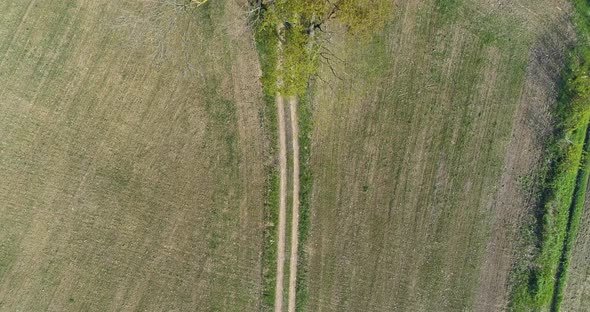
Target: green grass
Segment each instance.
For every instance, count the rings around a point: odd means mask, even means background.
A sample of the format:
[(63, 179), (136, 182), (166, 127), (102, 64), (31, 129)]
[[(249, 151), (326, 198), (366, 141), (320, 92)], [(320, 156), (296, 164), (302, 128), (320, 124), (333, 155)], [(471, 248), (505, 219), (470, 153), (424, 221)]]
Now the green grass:
[[(271, 311), (274, 305), (276, 281), (276, 267), (278, 234), (277, 230), (279, 209), (280, 186), (279, 173), (275, 165), (271, 165), (267, 167), (267, 190), (265, 204), (265, 224), (262, 261), (263, 265), (263, 293), (263, 309), (266, 311)], [(277, 46), (278, 38), (271, 28), (259, 29), (255, 36), (259, 59), (263, 74), (261, 78), (262, 82), (265, 107), (261, 117), (264, 122), (265, 130), (267, 131), (266, 135), (269, 139), (270, 150), (273, 155), (275, 154), (277, 142), (277, 120), (275, 103), (276, 85)]]
[[(578, 175), (576, 189), (572, 202), (569, 219), (566, 232), (566, 236), (560, 261), (560, 266), (558, 271), (557, 282), (552, 306), (553, 310), (558, 311), (564, 299), (564, 293), (567, 280), (567, 276), (570, 263), (570, 259), (576, 236), (579, 231), (580, 222), (582, 218), (582, 213), (584, 208), (586, 192), (590, 175), (590, 147), (588, 135), (590, 135), (590, 130), (588, 128), (581, 168)], [(574, 0), (574, 5), (576, 12), (574, 16), (574, 22), (577, 28), (580, 42), (580, 53), (586, 62), (590, 62), (590, 48), (587, 46), (590, 41), (590, 2), (583, 0)], [(590, 101), (587, 97), (586, 101)]]
[(590, 68), (590, 53), (586, 46), (590, 29), (586, 13), (590, 8), (586, 1), (575, 1), (576, 13), (574, 20), (579, 36), (578, 46), (572, 53), (562, 87), (562, 94), (555, 111), (557, 123), (555, 132), (548, 145), (548, 158), (550, 165), (547, 172), (539, 207), (534, 233), (538, 250), (531, 266), (516, 271), (517, 283), (513, 290), (511, 305), (512, 311), (546, 310), (559, 311), (566, 282), (569, 259), (580, 221), (590, 169), (590, 160), (585, 155), (588, 151), (588, 127), (590, 115), (590, 83), (586, 77)]
[[(540, 209), (537, 213), (536, 235), (539, 250), (534, 261), (534, 266), (523, 272), (518, 272), (518, 283), (514, 290), (511, 307), (515, 311), (527, 311), (531, 309), (549, 309), (554, 296), (559, 265), (564, 253), (572, 247), (565, 247), (567, 236), (571, 241), (573, 233), (568, 233), (570, 218), (570, 208), (573, 212), (583, 206), (583, 201), (576, 201), (575, 198), (585, 198), (585, 188), (577, 186), (577, 182), (587, 175), (585, 163), (583, 169), (579, 170), (583, 157), (583, 149), (586, 138), (589, 114), (582, 115), (583, 121), (573, 129), (571, 133), (558, 133), (548, 148), (554, 151), (549, 156), (553, 165), (546, 179)], [(566, 137), (570, 142), (565, 149), (563, 145)], [(567, 265), (562, 269), (567, 271)], [(566, 274), (561, 274), (562, 279)]]
[(309, 93), (305, 96), (300, 98), (298, 115), (300, 135), (299, 141), (300, 143), (300, 197), (299, 220), (299, 253), (298, 258), (297, 281), (296, 298), (297, 302), (296, 306), (298, 311), (304, 311), (309, 297), (307, 285), (307, 255), (305, 248), (310, 232), (310, 204), (313, 185), (313, 179), (310, 166), (311, 146), (311, 136), (313, 125), (313, 120), (311, 102), (311, 96)]
[(577, 181), (573, 199), (566, 231), (566, 236), (557, 273), (557, 280), (553, 299), (552, 308), (555, 311), (559, 311), (564, 298), (564, 293), (570, 261), (571, 254), (578, 231), (585, 203), (586, 190), (588, 185), (588, 180), (590, 176), (590, 153), (589, 132), (586, 133), (586, 142), (584, 146), (582, 165), (578, 173)]
[[(570, 139), (572, 143), (565, 158), (560, 160), (554, 159), (558, 163), (554, 173), (549, 175), (546, 185), (545, 195), (543, 196), (542, 207), (538, 217), (538, 228), (537, 232), (539, 243), (539, 251), (535, 258), (533, 268), (521, 273), (518, 284), (515, 288), (511, 304), (512, 311), (549, 310), (553, 298), (556, 274), (562, 254), (563, 245), (565, 240), (570, 208), (576, 187), (576, 179), (578, 175), (578, 165), (582, 158), (582, 149), (586, 135), (585, 129), (581, 129), (572, 135)], [(588, 126), (586, 122), (580, 126)]]
[(276, 267), (277, 247), (276, 249), (277, 235), (276, 226), (278, 223), (279, 188), (279, 177), (277, 171), (270, 168), (269, 167), (267, 192), (265, 204), (265, 221), (267, 222), (265, 229), (263, 247), (263, 306), (265, 310), (271, 310), (274, 304), (276, 276)]
[[(564, 298), (564, 293), (567, 281), (567, 277), (573, 246), (578, 233), (586, 198), (586, 192), (590, 176), (590, 144), (589, 140), (590, 130), (587, 123), (586, 138), (580, 168), (577, 179), (576, 186), (569, 213), (569, 218), (566, 230), (566, 235), (559, 266), (557, 274), (557, 280), (553, 299), (552, 308), (555, 311), (559, 311)], [(577, 13), (574, 17), (574, 22), (577, 28), (580, 39), (579, 54), (585, 63), (590, 62), (590, 48), (587, 46), (590, 41), (590, 3), (586, 0), (574, 0), (574, 5)], [(590, 99), (586, 94), (586, 98), (581, 100), (585, 100), (587, 106)], [(590, 88), (590, 82), (586, 82), (585, 88)], [(588, 75), (588, 67), (586, 67), (585, 74)]]

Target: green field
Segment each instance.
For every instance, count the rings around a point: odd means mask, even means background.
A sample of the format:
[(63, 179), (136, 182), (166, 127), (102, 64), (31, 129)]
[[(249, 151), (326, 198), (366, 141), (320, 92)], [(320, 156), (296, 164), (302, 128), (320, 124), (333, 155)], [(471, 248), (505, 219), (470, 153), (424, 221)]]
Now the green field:
[(571, 9), (567, 1), (512, 2), (468, 1), (407, 1), (399, 4), (388, 28), (368, 41), (348, 37), (335, 25), (328, 30), (335, 34), (330, 47), (343, 61), (335, 65), (338, 78), (324, 65), (312, 99), (315, 109), (311, 164), (314, 180), (311, 207), (311, 232), (307, 249), (309, 254), (308, 277), (309, 297), (307, 311), (472, 311), (495, 311), (507, 309), (513, 282), (509, 277), (515, 261), (530, 256), (519, 229), (530, 219), (536, 200), (536, 178), (544, 157), (544, 144), (551, 130), (551, 111), (557, 97), (559, 74), (565, 65), (566, 53), (575, 35), (568, 17)]
[(0, 311), (257, 311), (261, 303), (261, 261), (268, 148), (260, 118), (263, 105), (256, 51), (251, 34), (247, 32), (244, 8), (234, 1), (214, 1), (198, 10), (183, 10), (170, 1), (141, 1), (5, 0), (0, 6)]

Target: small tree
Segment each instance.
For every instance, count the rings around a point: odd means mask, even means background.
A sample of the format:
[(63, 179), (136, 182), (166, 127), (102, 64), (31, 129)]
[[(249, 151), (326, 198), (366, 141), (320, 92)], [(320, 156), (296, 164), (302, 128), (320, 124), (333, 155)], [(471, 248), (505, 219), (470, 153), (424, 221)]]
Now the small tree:
[[(283, 68), (281, 73), (276, 73), (284, 79), (283, 90), (277, 90), (287, 95), (300, 94), (305, 91), (309, 78), (316, 72), (318, 60), (326, 63), (332, 71), (336, 75), (331, 62), (339, 59), (324, 46), (326, 34), (323, 30), (323, 25), (329, 21), (334, 20), (344, 25), (350, 34), (361, 37), (368, 37), (371, 32), (383, 28), (392, 8), (391, 0), (251, 0), (253, 8), (250, 12), (256, 13), (257, 28), (267, 34), (269, 29), (274, 30), (279, 25), (284, 25), (282, 34), (275, 33), (278, 39), (283, 41)], [(318, 29), (320, 34), (315, 33)]]
[(315, 26), (317, 29), (330, 20), (335, 19), (346, 26), (351, 31), (357, 33), (369, 30), (381, 29), (392, 9), (392, 2), (388, 0), (280, 0), (253, 0), (254, 11), (266, 11), (264, 17), (268, 23), (273, 24), (279, 22), (300, 23), (306, 26)]

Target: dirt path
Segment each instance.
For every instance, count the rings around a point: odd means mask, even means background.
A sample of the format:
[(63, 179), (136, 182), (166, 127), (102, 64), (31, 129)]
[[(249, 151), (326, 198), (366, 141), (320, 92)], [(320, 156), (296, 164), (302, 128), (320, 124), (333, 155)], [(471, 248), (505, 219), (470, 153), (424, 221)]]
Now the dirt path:
[[(287, 137), (285, 109), (285, 100), (281, 94), (277, 93), (276, 98), (279, 139), (280, 192), (279, 209), (277, 253), (277, 263), (275, 293), (275, 312), (283, 312), (284, 287), (284, 274), (286, 230), (287, 194), (287, 180), (288, 176), (287, 151)], [(298, 101), (297, 97), (293, 96), (289, 98), (292, 153), (293, 166), (292, 213), (291, 242), (290, 255), (288, 301), (288, 312), (295, 312), (296, 308), (296, 289), (298, 254), (298, 241), (299, 211), (299, 197), (300, 189), (299, 174), (300, 170), (299, 153), (299, 132), (297, 116), (297, 111)], [(282, 43), (279, 39), (278, 52), (279, 57), (277, 67), (280, 71), (282, 64)], [(279, 87), (283, 84), (280, 78), (277, 83)], [(281, 32), (283, 27), (279, 26), (277, 30)]]
[[(277, 254), (277, 271), (275, 293), (275, 312), (283, 312), (284, 285), (284, 273), (286, 229), (287, 183), (287, 136), (285, 114), (285, 102), (283, 97), (278, 93), (276, 97), (279, 137), (280, 190), (279, 213)], [(299, 174), (300, 170), (299, 157), (299, 131), (297, 117), (297, 110), (298, 102), (297, 97), (289, 97), (290, 113), (291, 139), (293, 158), (292, 220), (291, 233), (291, 242), (290, 255), (288, 301), (288, 312), (295, 312), (296, 308), (296, 288), (298, 256), (298, 240), (299, 210), (299, 199), (300, 187)]]
[(298, 240), (299, 210), (299, 192), (300, 188), (299, 175), (300, 170), (299, 163), (299, 132), (297, 116), (297, 110), (298, 102), (297, 97), (294, 96), (289, 99), (290, 107), (290, 116), (292, 135), (293, 168), (293, 190), (292, 221), (291, 244), (291, 250), (289, 276), (289, 295), (288, 312), (295, 312), (296, 308), (296, 282), (297, 274), (298, 252)]

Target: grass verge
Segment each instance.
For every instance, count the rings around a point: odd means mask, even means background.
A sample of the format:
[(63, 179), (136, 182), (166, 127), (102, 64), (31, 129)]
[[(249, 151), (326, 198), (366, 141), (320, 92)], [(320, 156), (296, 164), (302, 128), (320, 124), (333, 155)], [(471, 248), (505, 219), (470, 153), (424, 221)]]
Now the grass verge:
[[(274, 305), (276, 280), (276, 270), (277, 248), (278, 234), (277, 229), (279, 209), (280, 185), (279, 173), (273, 162), (267, 168), (267, 191), (265, 203), (265, 225), (262, 261), (263, 269), (263, 296), (262, 309), (265, 311), (271, 311)], [(263, 75), (262, 76), (262, 83), (264, 96), (265, 108), (261, 117), (263, 119), (270, 150), (274, 156), (277, 144), (277, 117), (275, 112), (276, 74), (277, 51), (278, 37), (274, 34), (270, 28), (259, 30), (256, 34), (256, 44)]]
[(552, 310), (559, 311), (562, 302), (563, 302), (565, 286), (567, 279), (567, 274), (570, 262), (570, 258), (575, 239), (579, 230), (579, 226), (585, 201), (586, 191), (588, 184), (588, 180), (590, 176), (590, 159), (589, 155), (590, 151), (589, 137), (590, 131), (586, 133), (586, 140), (583, 153), (582, 166), (579, 170), (575, 189), (566, 230), (566, 235), (561, 257), (557, 273), (556, 284), (552, 305)]
[(588, 150), (588, 125), (590, 117), (590, 80), (588, 74), (590, 67), (590, 50), (587, 46), (590, 26), (586, 12), (590, 12), (590, 5), (584, 0), (574, 0), (576, 10), (574, 21), (578, 31), (579, 39), (578, 45), (572, 52), (569, 59), (569, 65), (563, 79), (561, 95), (555, 110), (556, 128), (548, 144), (548, 165), (539, 206), (536, 212), (536, 224), (532, 225), (536, 250), (532, 262), (525, 267), (515, 270), (517, 283), (513, 289), (510, 310), (517, 311), (544, 310), (559, 311), (567, 276), (569, 257), (578, 228), (590, 171), (590, 159), (584, 155)]
[[(301, 97), (299, 103), (299, 110), (298, 112), (300, 136), (299, 140), (300, 144), (300, 188), (299, 227), (299, 251), (298, 258), (297, 279), (296, 298), (297, 302), (296, 306), (298, 311), (304, 311), (308, 300), (307, 279), (307, 255), (305, 248), (309, 235), (310, 219), (310, 207), (313, 182), (312, 174), (310, 166), (311, 146), (311, 136), (313, 124), (311, 101), (311, 94), (308, 93), (307, 96)], [(312, 90), (312, 88), (307, 89)]]

